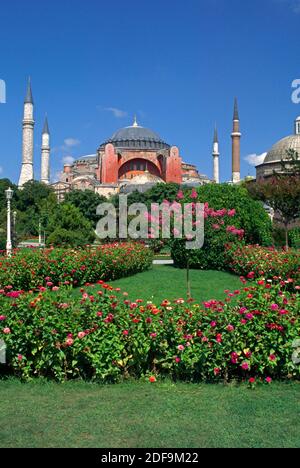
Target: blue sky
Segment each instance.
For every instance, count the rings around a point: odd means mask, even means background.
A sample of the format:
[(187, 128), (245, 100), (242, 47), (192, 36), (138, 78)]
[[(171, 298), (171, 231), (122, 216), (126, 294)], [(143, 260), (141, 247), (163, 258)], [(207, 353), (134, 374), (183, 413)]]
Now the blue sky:
[(7, 89), (7, 104), (0, 104), (0, 174), (17, 182), (21, 165), (22, 115), (27, 76), (31, 75), (35, 105), (35, 173), (39, 178), (41, 134), (45, 113), (48, 113), (52, 149), (51, 163), (53, 177), (62, 167), (64, 158), (93, 154), (99, 145), (119, 128), (131, 124), (136, 112), (140, 124), (156, 131), (168, 142), (179, 146), (184, 160), (196, 164), (201, 172), (212, 176), (212, 140), (214, 123), (218, 124), (221, 156), (220, 160), (222, 181), (230, 179), (231, 163), (231, 132), (234, 95), (238, 96), (240, 111), (242, 136), (242, 175), (254, 174), (254, 169), (244, 158), (267, 151), (278, 139), (292, 133), (294, 119), (300, 112), (300, 106), (291, 102), (292, 81), (300, 78), (299, 43), (300, 0), (130, 0), (72, 0), (39, 2), (35, 0), (0, 2), (0, 79), (5, 80)]

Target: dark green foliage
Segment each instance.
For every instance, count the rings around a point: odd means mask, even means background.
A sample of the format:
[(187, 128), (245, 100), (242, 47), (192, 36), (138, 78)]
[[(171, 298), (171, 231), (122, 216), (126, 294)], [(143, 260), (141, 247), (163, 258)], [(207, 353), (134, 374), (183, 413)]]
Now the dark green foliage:
[(67, 194), (65, 199), (65, 203), (70, 204), (74, 206), (79, 209), (82, 214), (89, 220), (94, 227), (96, 227), (97, 222), (99, 218), (96, 213), (97, 207), (102, 203), (106, 203), (108, 200), (104, 197), (100, 195), (89, 190), (83, 191), (79, 190), (75, 190)]
[(58, 205), (48, 220), (48, 229), (49, 235), (47, 238), (47, 245), (64, 246), (83, 246), (92, 243), (95, 239), (95, 235), (91, 223), (84, 217), (79, 209), (72, 205), (64, 203), (66, 204)]
[(296, 227), (298, 228), (294, 228), (289, 231), (289, 238), (291, 247), (298, 249), (300, 249), (300, 227)]

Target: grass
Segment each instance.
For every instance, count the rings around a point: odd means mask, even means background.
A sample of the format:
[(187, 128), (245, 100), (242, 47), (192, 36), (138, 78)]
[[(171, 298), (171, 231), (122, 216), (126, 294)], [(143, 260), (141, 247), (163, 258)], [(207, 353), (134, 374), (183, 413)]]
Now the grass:
[[(149, 300), (158, 303), (166, 299), (172, 300), (187, 297), (186, 278), (186, 271), (167, 265), (154, 265), (153, 268), (147, 271), (130, 277), (117, 280), (109, 283), (114, 287), (118, 287), (127, 292), (132, 300), (140, 299)], [(224, 290), (228, 289), (235, 290), (241, 288), (241, 282), (237, 276), (227, 273), (215, 271), (211, 271), (191, 270), (190, 274), (192, 289), (192, 297), (197, 301), (201, 301), (213, 299), (223, 300), (225, 297)]]
[(155, 384), (136, 382), (110, 386), (102, 386), (80, 382), (60, 384), (38, 381), (24, 385), (14, 379), (0, 382), (0, 447), (43, 447), (148, 448), (153, 447), (158, 448), (255, 447), (259, 448), (290, 447), (300, 447), (300, 426), (299, 383), (276, 383), (251, 390), (244, 386), (226, 386), (220, 385), (172, 383), (168, 382)]

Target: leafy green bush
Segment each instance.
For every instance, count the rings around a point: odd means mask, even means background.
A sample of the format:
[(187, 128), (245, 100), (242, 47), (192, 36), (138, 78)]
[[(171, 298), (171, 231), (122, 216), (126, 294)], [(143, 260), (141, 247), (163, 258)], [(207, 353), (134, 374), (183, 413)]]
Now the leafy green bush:
[(283, 285), (272, 285), (260, 280), (257, 285), (234, 292), (239, 304), (230, 302), (232, 294), (228, 295), (225, 303), (210, 301), (201, 305), (186, 303), (180, 299), (171, 304), (165, 300), (159, 308), (152, 304), (144, 304), (138, 300), (134, 303), (124, 299), (123, 293), (102, 282), (100, 289), (83, 290), (80, 298), (71, 297), (68, 290), (56, 288), (52, 291), (42, 291), (38, 294), (1, 291), (0, 339), (5, 341), (7, 348), (7, 367), (2, 366), (2, 371), (26, 379), (39, 376), (51, 377), (61, 381), (78, 377), (103, 382), (114, 382), (127, 377), (164, 376), (191, 381), (229, 379), (250, 379), (252, 383), (257, 378), (266, 380), (285, 378), (300, 379), (300, 367), (292, 357), (299, 338), (300, 322), (300, 296), (288, 293)]
[(58, 285), (62, 283), (77, 286), (83, 285), (87, 282), (93, 282), (101, 279), (106, 280), (112, 280), (140, 272), (150, 267), (153, 257), (152, 251), (141, 244), (123, 244), (106, 244), (96, 248), (74, 249), (63, 249), (55, 248), (43, 250), (29, 249), (15, 252), (11, 258), (0, 257), (0, 288), (10, 285), (12, 289), (27, 290), (48, 285)]
[(91, 223), (83, 215), (79, 209), (70, 204), (57, 205), (58, 206), (50, 216), (47, 230), (49, 234), (46, 241), (48, 245), (72, 247), (84, 246), (91, 243), (95, 240), (95, 234)]
[(293, 248), (300, 249), (300, 227), (292, 229), (289, 231), (289, 235), (290, 243)]

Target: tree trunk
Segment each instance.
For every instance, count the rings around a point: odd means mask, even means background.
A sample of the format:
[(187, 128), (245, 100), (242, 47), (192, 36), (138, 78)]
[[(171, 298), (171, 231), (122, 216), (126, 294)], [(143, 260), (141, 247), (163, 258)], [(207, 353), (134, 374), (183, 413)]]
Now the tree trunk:
[(285, 233), (286, 247), (287, 252), (289, 249), (289, 236), (288, 225), (289, 224), (285, 223)]
[(187, 264), (187, 268), (186, 272), (187, 278), (187, 295), (188, 299), (191, 299), (191, 291), (190, 274), (190, 260), (188, 257)]

